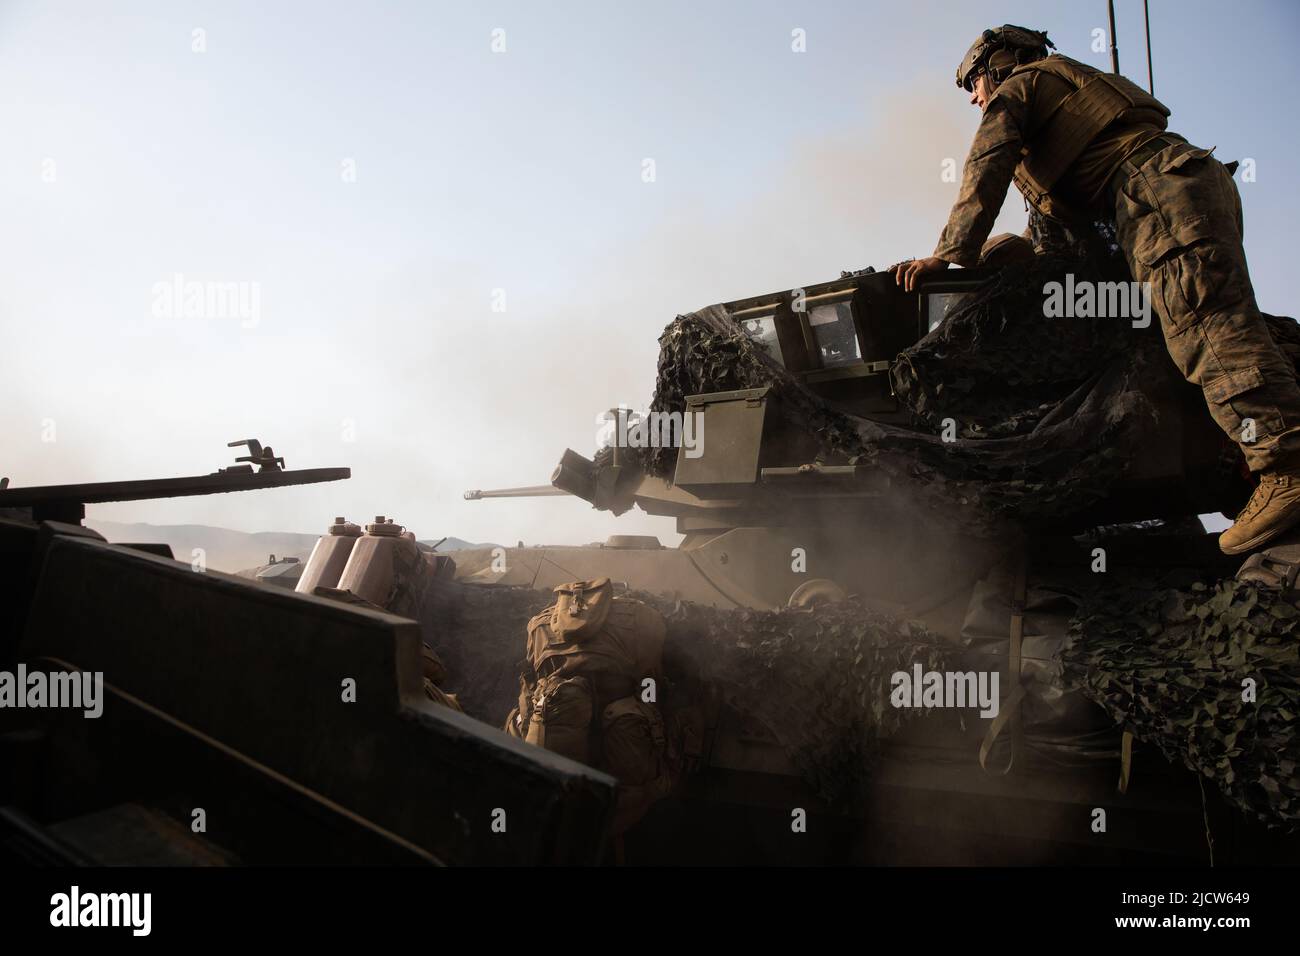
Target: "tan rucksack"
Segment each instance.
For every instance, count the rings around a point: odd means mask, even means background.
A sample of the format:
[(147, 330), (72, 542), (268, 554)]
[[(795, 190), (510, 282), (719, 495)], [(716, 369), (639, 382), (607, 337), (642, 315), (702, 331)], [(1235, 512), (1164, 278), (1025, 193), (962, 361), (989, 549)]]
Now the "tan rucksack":
[(622, 832), (670, 789), (675, 778), (662, 715), (657, 705), (640, 700), (641, 680), (658, 674), (666, 625), (658, 611), (637, 599), (615, 598), (608, 577), (557, 586), (557, 603), (529, 620), (528, 657), (536, 676), (532, 682), (522, 679), (519, 701), (507, 720), (506, 732), (616, 776), (620, 785), (614, 832)]
[(596, 635), (605, 623), (614, 600), (612, 584), (608, 576), (588, 581), (580, 581), (555, 587), (557, 602), (550, 610), (550, 628), (561, 642), (582, 642)]

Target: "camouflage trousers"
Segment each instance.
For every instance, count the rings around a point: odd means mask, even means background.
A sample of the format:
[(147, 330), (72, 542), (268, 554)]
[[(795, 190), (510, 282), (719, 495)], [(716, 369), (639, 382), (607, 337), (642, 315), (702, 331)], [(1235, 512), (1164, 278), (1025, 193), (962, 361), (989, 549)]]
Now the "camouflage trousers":
[(1257, 306), (1242, 244), (1242, 209), (1236, 185), (1226, 168), (1206, 151), (1179, 140), (1134, 163), (1127, 159), (1116, 174), (1115, 191), (1117, 235), (1135, 281), (1149, 283), (1152, 309), (1159, 317), (1169, 354), (1186, 379), (1202, 389), (1211, 415), (1229, 437), (1240, 445), (1252, 472), (1300, 468), (1300, 390), (1293, 367), (1271, 336)]

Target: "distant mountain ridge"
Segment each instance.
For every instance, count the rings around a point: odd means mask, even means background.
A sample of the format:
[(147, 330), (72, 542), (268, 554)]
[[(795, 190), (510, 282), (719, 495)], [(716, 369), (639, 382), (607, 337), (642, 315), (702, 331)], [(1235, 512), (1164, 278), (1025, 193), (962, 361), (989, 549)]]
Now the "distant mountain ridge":
[[(285, 532), (244, 532), (203, 525), (154, 525), (146, 523), (123, 523), (87, 518), (84, 524), (114, 543), (161, 543), (170, 546), (176, 559), (188, 562), (195, 559), (195, 549), (201, 549), (206, 566), (215, 570), (233, 572), (267, 564), (272, 553), (278, 558), (295, 557), (303, 561), (307, 559), (319, 535)], [(440, 552), (495, 546), (491, 544), (477, 544), (449, 536), (437, 547)], [(421, 544), (432, 545), (439, 540), (435, 537), (421, 540)]]

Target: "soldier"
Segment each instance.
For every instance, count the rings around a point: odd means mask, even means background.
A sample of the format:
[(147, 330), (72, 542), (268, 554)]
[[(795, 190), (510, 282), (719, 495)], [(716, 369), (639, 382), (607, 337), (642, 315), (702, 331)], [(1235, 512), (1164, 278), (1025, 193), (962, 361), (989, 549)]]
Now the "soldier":
[(620, 781), (613, 831), (616, 836), (641, 817), (653, 802), (670, 791), (675, 775), (671, 772), (663, 718), (656, 704), (643, 691), (660, 683), (666, 627), (662, 615), (641, 601), (613, 595), (609, 578), (569, 583), (556, 588), (557, 602), (528, 622), (526, 675), (522, 678), (519, 705), (507, 718), (507, 733), (607, 772)]
[(423, 677), (423, 686), (427, 697), (434, 702), (463, 713), (464, 709), (455, 695), (442, 690), (441, 686), (447, 677), (447, 670), (440, 657), (428, 644), (422, 642), (421, 646)]
[(1047, 34), (1007, 25), (983, 32), (957, 69), (957, 83), (984, 112), (966, 163), (959, 194), (933, 256), (895, 266), (897, 282), (911, 291), (919, 278), (950, 266), (974, 266), (1012, 180), (1037, 212), (1064, 225), (1114, 220), (1119, 242), (1134, 280), (1149, 284), (1152, 307), (1159, 317), (1169, 354), (1183, 375), (1203, 390), (1212, 417), (1242, 450), (1259, 483), (1249, 502), (1218, 542), (1226, 554), (1255, 550), (1300, 521), (1300, 391), (1292, 367), (1273, 340), (1257, 307), (1243, 250), (1241, 201), (1229, 172), (1210, 153), (1165, 130), (1170, 110), (1133, 82), (1049, 51)]

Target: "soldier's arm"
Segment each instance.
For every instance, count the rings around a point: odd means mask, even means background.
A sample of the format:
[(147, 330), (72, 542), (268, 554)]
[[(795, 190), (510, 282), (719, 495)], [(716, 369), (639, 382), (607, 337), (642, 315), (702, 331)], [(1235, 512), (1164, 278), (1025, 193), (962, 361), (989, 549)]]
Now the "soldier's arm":
[(934, 253), (935, 257), (965, 267), (974, 266), (1004, 201), (1019, 159), (1024, 140), (1022, 131), (1033, 87), (1031, 75), (1011, 78), (1005, 82), (988, 105), (965, 163), (960, 191)]

